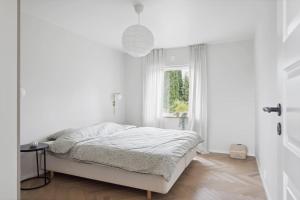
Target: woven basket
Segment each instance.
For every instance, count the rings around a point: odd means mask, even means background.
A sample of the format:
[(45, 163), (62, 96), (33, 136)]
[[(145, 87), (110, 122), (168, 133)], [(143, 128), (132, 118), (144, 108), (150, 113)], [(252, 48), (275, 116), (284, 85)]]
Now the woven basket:
[(240, 144), (232, 144), (230, 147), (230, 156), (231, 158), (240, 159), (246, 159), (247, 157), (247, 146)]

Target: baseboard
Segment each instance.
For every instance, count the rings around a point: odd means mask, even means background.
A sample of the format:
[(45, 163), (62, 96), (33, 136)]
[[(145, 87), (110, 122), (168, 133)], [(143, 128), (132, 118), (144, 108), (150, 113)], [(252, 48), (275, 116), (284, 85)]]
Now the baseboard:
[(35, 173), (31, 173), (29, 174), (21, 175), (20, 180), (22, 181), (28, 178), (35, 177), (33, 176), (37, 176), (37, 174)]
[[(22, 175), (21, 175), (20, 179), (21, 181), (26, 179), (29, 178), (37, 176), (37, 172), (33, 173), (30, 173)], [(40, 170), (40, 175), (44, 173), (44, 171), (42, 170)]]
[[(209, 152), (216, 153), (229, 154), (229, 151), (219, 150), (210, 149)], [(255, 154), (251, 153), (248, 152), (248, 156), (256, 157), (255, 156)]]
[(267, 197), (267, 200), (272, 200), (271, 197), (270, 193), (269, 193), (265, 178), (263, 175), (263, 171), (262, 170), (261, 165), (258, 159), (256, 159), (258, 169), (262, 183)]

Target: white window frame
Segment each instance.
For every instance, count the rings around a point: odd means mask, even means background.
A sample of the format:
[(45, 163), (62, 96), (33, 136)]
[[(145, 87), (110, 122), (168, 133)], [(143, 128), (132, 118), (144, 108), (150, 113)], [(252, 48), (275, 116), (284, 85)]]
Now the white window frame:
[[(183, 65), (174, 65), (164, 66), (160, 68), (161, 84), (161, 97), (164, 98), (164, 74), (166, 71), (170, 71), (183, 70), (188, 69), (189, 72), (189, 65), (185, 64)], [(163, 118), (180, 118), (171, 113), (164, 112), (164, 107), (163, 103), (164, 99), (161, 99), (161, 113)]]

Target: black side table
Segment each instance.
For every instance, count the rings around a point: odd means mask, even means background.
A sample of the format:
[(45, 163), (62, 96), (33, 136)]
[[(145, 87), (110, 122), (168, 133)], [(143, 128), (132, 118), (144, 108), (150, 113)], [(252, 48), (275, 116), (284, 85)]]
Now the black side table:
[[(36, 179), (44, 179), (44, 184), (34, 187), (26, 188), (22, 188), (21, 186), (21, 190), (28, 190), (37, 189), (42, 187), (45, 186), (50, 183), (50, 179), (47, 175), (46, 162), (46, 151), (49, 146), (47, 144), (39, 143), (37, 147), (31, 147), (31, 144), (21, 145), (20, 150), (22, 152), (36, 152), (36, 158), (37, 172), (37, 176), (35, 177), (28, 178), (24, 180), (21, 181), (21, 183), (31, 180)], [(44, 174), (40, 176), (39, 156), (39, 151), (41, 151), (43, 152), (44, 160)]]

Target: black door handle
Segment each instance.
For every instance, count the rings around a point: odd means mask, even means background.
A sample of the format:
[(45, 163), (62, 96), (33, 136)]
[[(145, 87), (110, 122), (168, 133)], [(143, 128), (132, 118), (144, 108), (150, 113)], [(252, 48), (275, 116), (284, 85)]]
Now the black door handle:
[(265, 112), (271, 113), (272, 112), (277, 112), (279, 117), (280, 116), (281, 116), (282, 111), (281, 104), (277, 104), (279, 105), (276, 107), (264, 107), (263, 110)]
[(280, 122), (278, 123), (277, 124), (277, 134), (280, 136), (282, 133), (282, 127)]

